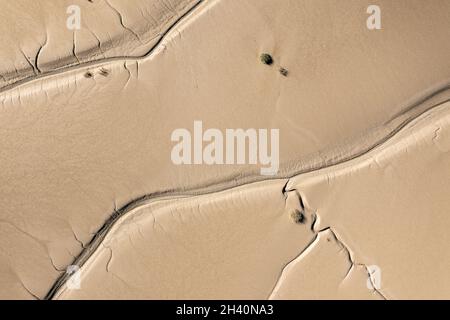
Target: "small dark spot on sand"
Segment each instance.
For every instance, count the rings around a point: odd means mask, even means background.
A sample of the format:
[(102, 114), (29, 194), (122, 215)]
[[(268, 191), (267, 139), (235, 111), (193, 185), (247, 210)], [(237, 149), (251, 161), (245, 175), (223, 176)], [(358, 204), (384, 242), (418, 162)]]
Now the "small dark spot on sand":
[(262, 63), (266, 64), (267, 65), (272, 65), (273, 63), (273, 59), (271, 55), (266, 53), (262, 53), (264, 54), (261, 54), (260, 58)]
[(101, 68), (100, 70), (100, 74), (103, 76), (107, 77), (109, 74), (109, 70), (105, 69), (106, 68)]
[(92, 73), (88, 71), (89, 72), (87, 72), (84, 74), (85, 78), (92, 78), (93, 76), (93, 74)]
[(294, 222), (298, 224), (302, 224), (306, 222), (306, 218), (303, 212), (297, 209), (293, 209), (290, 214), (291, 218)]
[(288, 71), (288, 70), (282, 67), (279, 69), (280, 74), (284, 76), (285, 77), (287, 77), (289, 72)]

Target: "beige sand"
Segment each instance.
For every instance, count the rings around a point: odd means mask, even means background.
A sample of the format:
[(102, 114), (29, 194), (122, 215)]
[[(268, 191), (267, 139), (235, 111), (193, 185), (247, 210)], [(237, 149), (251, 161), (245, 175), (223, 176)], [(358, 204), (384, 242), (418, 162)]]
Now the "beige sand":
[[(140, 298), (262, 299), (266, 298), (299, 299), (411, 299), (450, 298), (450, 277), (446, 271), (450, 266), (450, 259), (447, 255), (449, 239), (446, 230), (450, 224), (448, 191), (444, 188), (450, 180), (450, 157), (450, 102), (418, 118), (387, 142), (364, 156), (340, 165), (286, 180), (257, 183), (210, 195), (150, 202), (126, 213), (110, 231), (84, 265), (81, 271), (82, 290), (71, 290), (64, 286), (57, 292), (56, 297), (61, 299)], [(381, 287), (374, 291), (367, 287), (367, 281), (373, 284), (370, 267), (377, 264), (381, 271)], [(296, 224), (289, 213), (296, 209), (305, 213), (304, 224)]]
[[(389, 280), (406, 271), (408, 263), (415, 263), (422, 251), (408, 248), (411, 238), (406, 231), (387, 235), (384, 240), (391, 244), (394, 237), (399, 237), (410, 260), (400, 257), (395, 248), (385, 257), (378, 256), (376, 241), (357, 220), (369, 221), (376, 209), (389, 216), (373, 222), (375, 235), (380, 238), (394, 211), (399, 213), (398, 224), (403, 223), (411, 210), (424, 210), (413, 199), (410, 188), (402, 187), (403, 179), (393, 176), (380, 191), (402, 194), (382, 207), (376, 198), (361, 202), (351, 193), (338, 204), (335, 193), (322, 187), (322, 168), (348, 160), (358, 159), (376, 146), (392, 146), (386, 157), (399, 162), (398, 167), (411, 160), (426, 162), (410, 164), (410, 172), (415, 173), (418, 166), (445, 178), (447, 153), (442, 153), (430, 164), (420, 156), (424, 151), (415, 151), (414, 156), (402, 157), (393, 152), (400, 146), (388, 139), (419, 114), (435, 115), (436, 106), (449, 100), (450, 94), (450, 63), (448, 59), (450, 28), (450, 2), (443, 0), (430, 1), (424, 9), (422, 1), (378, 1), (383, 10), (383, 30), (370, 32), (365, 26), (367, 1), (276, 1), (262, 0), (232, 1), (207, 1), (196, 6), (197, 1), (170, 1), (171, 8), (165, 8), (161, 1), (134, 1), (135, 6), (111, 0), (112, 9), (106, 2), (95, 2), (96, 11), (83, 4), (82, 12), (89, 12), (79, 33), (74, 57), (74, 34), (65, 30), (65, 3), (30, 6), (28, 0), (5, 5), (6, 12), (19, 12), (36, 22), (36, 26), (25, 26), (7, 38), (1, 52), (3, 81), (1, 90), (0, 145), (0, 215), (1, 239), (0, 268), (1, 298), (43, 298), (64, 283), (62, 276), (68, 264), (84, 261), (89, 272), (98, 272), (94, 279), (103, 279), (105, 253), (100, 249), (105, 236), (111, 234), (116, 210), (126, 215), (152, 198), (201, 195), (261, 180), (274, 203), (280, 194), (272, 194), (267, 177), (259, 175), (259, 168), (251, 165), (207, 166), (175, 166), (170, 162), (171, 132), (178, 128), (192, 128), (193, 120), (201, 120), (211, 128), (280, 128), (280, 170), (277, 179), (299, 175), (298, 183), (289, 186), (312, 194), (305, 199), (311, 209), (327, 212), (327, 206), (341, 205), (347, 215), (344, 221), (331, 213), (319, 216), (338, 229), (348, 250), (367, 254), (368, 258), (356, 256), (358, 262), (379, 265)], [(293, 259), (304, 246), (298, 244), (274, 255), (272, 264), (249, 280), (256, 288), (240, 293), (244, 297), (268, 297), (283, 264)], [(294, 237), (307, 236), (288, 232), (292, 226), (286, 222), (278, 228), (268, 223), (252, 227), (249, 222), (240, 227), (252, 236), (246, 250), (253, 250), (262, 237), (259, 230), (269, 230), (277, 240), (270, 249), (277, 251)], [(429, 217), (441, 216), (448, 212), (448, 203), (440, 201), (448, 179), (440, 185), (426, 178), (431, 188), (421, 191), (430, 207)], [(210, 287), (201, 287), (201, 275), (192, 274), (198, 289), (173, 291), (174, 284), (156, 284), (167, 297), (202, 297), (213, 294)], [(386, 288), (386, 297), (421, 296), (416, 287), (443, 275), (440, 268), (430, 276), (422, 275), (419, 282), (409, 282), (409, 292), (402, 292), (392, 279)], [(336, 189), (354, 188), (359, 193), (385, 176), (374, 165), (351, 184)], [(234, 206), (231, 199), (222, 201), (231, 207), (221, 213), (237, 218), (251, 208), (258, 208), (258, 198), (248, 197), (249, 206)], [(90, 291), (63, 293), (83, 297), (110, 297), (117, 293), (115, 283), (104, 280), (111, 293)], [(449, 225), (443, 217), (419, 232), (413, 246), (426, 243), (424, 234)], [(250, 272), (237, 274), (247, 264), (254, 267), (260, 257), (254, 256), (237, 262), (230, 268), (240, 280)], [(359, 296), (341, 286), (332, 293), (318, 288), (317, 295), (326, 298)], [(154, 291), (146, 287), (131, 291), (123, 290), (120, 297), (153, 297)], [(233, 281), (214, 291), (217, 297), (234, 297)], [(447, 262), (429, 248), (429, 264), (422, 263), (418, 274), (439, 261)], [(170, 242), (159, 233), (147, 235), (163, 242), (157, 249), (163, 255), (170, 247)], [(272, 68), (261, 64), (259, 57), (262, 52), (270, 52), (276, 61)], [(449, 290), (443, 287), (434, 292), (421, 291), (425, 297), (447, 297)], [(448, 134), (441, 128), (435, 140), (445, 149)], [(290, 287), (281, 286), (278, 296), (297, 298)], [(171, 232), (189, 238), (189, 231), (178, 224)], [(440, 234), (435, 245), (445, 253), (445, 232)], [(198, 246), (211, 255), (215, 244), (202, 243)], [(267, 217), (280, 216), (284, 208), (262, 213)], [(155, 254), (141, 242), (144, 259)], [(404, 143), (425, 150), (418, 142), (406, 139)], [(290, 71), (286, 78), (278, 73), (280, 65)], [(298, 264), (301, 270), (319, 262), (315, 261)], [(349, 263), (337, 255), (334, 259), (336, 265)], [(9, 19), (2, 19), (1, 28), (8, 31)], [(178, 263), (187, 263), (179, 251)], [(181, 206), (178, 210), (189, 215), (189, 209)], [(441, 117), (425, 126), (432, 128)], [(116, 257), (123, 244), (117, 242)], [(30, 57), (29, 65), (20, 50)], [(339, 282), (327, 283), (337, 289)], [(296, 267), (288, 270), (296, 277)], [(216, 208), (204, 215), (214, 215)], [(224, 238), (217, 247), (226, 245)], [(226, 274), (226, 267), (217, 269)]]
[(450, 182), (450, 103), (445, 103), (432, 112), (425, 114), (411, 124), (404, 132), (373, 152), (362, 157), (357, 164), (347, 163), (312, 174), (308, 174), (291, 180), (288, 187), (300, 190), (307, 207), (315, 211), (320, 218), (315, 228), (319, 230), (330, 226), (337, 229), (342, 239), (353, 251), (355, 261), (368, 265), (377, 265), (381, 268), (383, 291), (388, 297), (407, 299), (450, 299), (450, 279), (447, 271), (450, 265), (449, 247), (450, 237), (447, 231), (450, 221), (449, 211), (450, 201), (448, 186)]
[(286, 181), (275, 181), (254, 184), (250, 189), (246, 186), (216, 194), (183, 199), (155, 201), (131, 211), (124, 217), (123, 221), (111, 230), (98, 249), (88, 261), (82, 271), (82, 290), (66, 291), (59, 298), (169, 298), (218, 299), (237, 298), (244, 299), (255, 298), (264, 299), (268, 297), (280, 272), (279, 266), (292, 259), (298, 253), (298, 248), (307, 246), (313, 236), (310, 225), (298, 225), (292, 222), (287, 213), (290, 209), (285, 207), (285, 197), (281, 191)]
[[(148, 54), (171, 26), (176, 21), (199, 3), (199, 0), (131, 0), (123, 1), (115, 0), (77, 1), (61, 0), (57, 1), (1, 0), (2, 7), (0, 29), (2, 33), (2, 41), (0, 70), (1, 74), (0, 88), (7, 89), (22, 82), (60, 72), (96, 61), (119, 60), (129, 57), (139, 58)], [(74, 4), (80, 8), (81, 28), (73, 30), (66, 27), (68, 19), (73, 11), (67, 9)]]

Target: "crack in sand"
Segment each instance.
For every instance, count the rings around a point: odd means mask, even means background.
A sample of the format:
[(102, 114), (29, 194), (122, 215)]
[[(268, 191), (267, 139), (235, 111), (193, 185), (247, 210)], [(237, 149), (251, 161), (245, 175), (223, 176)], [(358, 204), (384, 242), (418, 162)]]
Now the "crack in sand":
[[(151, 200), (176, 196), (192, 196), (202, 194), (209, 194), (244, 185), (247, 185), (255, 182), (290, 178), (302, 174), (316, 171), (355, 159), (375, 149), (388, 141), (409, 123), (423, 114), (440, 105), (450, 100), (447, 99), (429, 107), (419, 114), (415, 114), (405, 119), (386, 135), (376, 141), (371, 145), (352, 154), (346, 155), (339, 159), (334, 159), (325, 164), (320, 164), (312, 167), (306, 170), (298, 170), (284, 175), (276, 176), (269, 178), (242, 174), (237, 175), (225, 181), (187, 190), (168, 190), (145, 195), (137, 199), (131, 201), (119, 210), (115, 210), (96, 233), (88, 244), (84, 245), (81, 242), (83, 249), (74, 261), (83, 263), (75, 263), (82, 266), (96, 249), (113, 225), (117, 222), (119, 218), (140, 205)], [(139, 72), (139, 60), (146, 59), (160, 47), (168, 34), (176, 27), (181, 20), (188, 16), (204, 2), (204, 0), (199, 0), (186, 12), (175, 20), (164, 32), (156, 43), (150, 49), (146, 54), (140, 57), (115, 57), (82, 63), (47, 72), (43, 72), (38, 75), (26, 78), (4, 87), (0, 89), (0, 93), (7, 91), (31, 81), (48, 77), (70, 71), (85, 68), (88, 66), (99, 66), (105, 63), (116, 61), (125, 61), (130, 60), (136, 63), (137, 75)], [(405, 109), (393, 119), (407, 115), (407, 113), (416, 109), (420, 104), (445, 91), (450, 89), (450, 84), (446, 83), (430, 94)], [(54, 295), (60, 286), (64, 284), (66, 280), (63, 274), (54, 284), (46, 296), (50, 300)], [(40, 53), (45, 45), (44, 43), (41, 47), (36, 56), (36, 65)], [(314, 230), (315, 216), (311, 228)], [(249, 178), (251, 181), (244, 181)], [(230, 180), (232, 184), (230, 188)]]
[(113, 6), (112, 6), (108, 0), (104, 0), (104, 1), (107, 5), (107, 6), (111, 8), (111, 10), (115, 12), (119, 19), (119, 21), (122, 27), (126, 30), (133, 34), (136, 39), (142, 44), (142, 41), (138, 34), (130, 28), (126, 26), (125, 26), (123, 17), (119, 10), (118, 10)]
[(42, 72), (40, 68), (39, 69), (39, 65), (38, 61), (41, 53), (45, 46), (46, 46), (48, 42), (48, 37), (46, 33), (45, 41), (40, 47), (37, 52), (35, 58), (35, 67), (38, 71), (40, 75)]
[(19, 281), (21, 285), (29, 295), (30, 295), (36, 300), (41, 300), (38, 296), (33, 293), (30, 289), (28, 289), (22, 281)]
[[(202, 187), (196, 188), (179, 190), (175, 189), (144, 195), (124, 205), (121, 209), (117, 210), (116, 205), (114, 211), (97, 232), (93, 236), (91, 240), (72, 263), (82, 267), (92, 254), (99, 246), (106, 235), (120, 218), (129, 212), (138, 207), (152, 201), (165, 200), (175, 197), (190, 197), (210, 194), (243, 186), (259, 182), (289, 179), (281, 191), (284, 195), (287, 191), (293, 191), (287, 189), (290, 178), (300, 175), (313, 172), (351, 161), (364, 155), (381, 146), (386, 143), (410, 123), (424, 114), (429, 112), (433, 109), (449, 101), (449, 98), (443, 102), (433, 105), (417, 115), (408, 117), (403, 121), (386, 136), (379, 140), (374, 144), (364, 150), (357, 152), (356, 154), (345, 157), (330, 164), (323, 164), (313, 168), (293, 172), (284, 176), (263, 177), (259, 176), (252, 176), (250, 181), (243, 180), (248, 177), (241, 174), (237, 177), (227, 179), (221, 183), (213, 183)], [(67, 280), (66, 274), (62, 274), (54, 283), (45, 297), (45, 299), (52, 299)], [(440, 89), (433, 94), (428, 95), (429, 99), (447, 89), (450, 89), (450, 84), (443, 89)], [(311, 228), (314, 233), (314, 225), (318, 217), (313, 215), (313, 224)], [(233, 185), (230, 187), (230, 180)], [(421, 100), (426, 102), (426, 99)]]
[(19, 227), (15, 224), (9, 221), (2, 219), (0, 219), (0, 224), (6, 224), (12, 227), (20, 233), (31, 239), (44, 249), (47, 254), (49, 262), (50, 262), (55, 271), (59, 272), (63, 272), (64, 270), (58, 268), (55, 264), (52, 257), (51, 258), (50, 252), (48, 247), (43, 241), (29, 233)]
[[(375, 284), (375, 280), (367, 265), (357, 262), (346, 244), (339, 238), (337, 234), (331, 226), (326, 227), (316, 231), (314, 226), (319, 222), (319, 217), (315, 211), (311, 215), (312, 219), (310, 229), (314, 234), (314, 236), (306, 247), (301, 250), (300, 253), (283, 266), (283, 267), (272, 290), (267, 299), (271, 298), (281, 283), (281, 280), (285, 271), (290, 265), (294, 263), (305, 255), (307, 251), (311, 250), (318, 241), (321, 234), (328, 231), (330, 231), (336, 242), (345, 252), (350, 266), (349, 267), (342, 281), (344, 281), (349, 276), (351, 271), (356, 265), (364, 268), (368, 275), (368, 279), (370, 282), (374, 292), (379, 295), (382, 299), (387, 300), (386, 295), (382, 293), (381, 289), (377, 288)], [(290, 179), (288, 179), (282, 190), (284, 196), (287, 201), (288, 192), (295, 192), (299, 201), (300, 209), (305, 213), (306, 207), (301, 192), (296, 188), (288, 189)]]
[[(141, 56), (118, 56), (83, 62), (78, 57), (75, 53), (75, 35), (74, 35), (72, 51), (74, 56), (73, 56), (79, 63), (71, 63), (66, 66), (57, 68), (53, 70), (36, 73), (31, 76), (18, 80), (12, 80), (10, 84), (0, 87), (0, 94), (13, 89), (17, 87), (36, 80), (50, 77), (62, 74), (63, 73), (90, 67), (97, 67), (107, 63), (121, 61), (133, 61), (133, 62), (147, 59), (159, 48), (169, 33), (187, 17), (194, 13), (195, 10), (200, 7), (200, 5), (206, 2), (206, 0), (197, 0), (187, 11), (175, 19), (163, 32), (159, 34), (159, 38), (155, 44), (151, 46), (147, 52)], [(15, 66), (15, 74), (19, 75), (19, 72)], [(0, 75), (1, 78), (6, 78), (6, 75)], [(35, 72), (33, 64), (32, 68)], [(72, 57), (68, 57), (70, 60)], [(96, 35), (97, 40), (99, 40)], [(42, 50), (42, 46), (40, 52)]]
[(346, 253), (349, 264), (350, 265), (343, 279), (343, 281), (348, 277), (351, 271), (355, 266), (359, 266), (364, 267), (368, 274), (368, 278), (372, 286), (374, 292), (379, 295), (382, 299), (387, 300), (386, 295), (382, 293), (381, 289), (376, 288), (374, 279), (367, 266), (364, 264), (356, 262), (351, 252), (341, 239), (338, 237), (336, 232), (330, 227), (326, 227), (316, 232), (314, 236), (307, 246), (301, 250), (299, 254), (285, 264), (282, 269), (272, 289), (267, 298), (267, 300), (273, 299), (274, 294), (278, 291), (282, 283), (286, 271), (290, 265), (294, 264), (301, 259), (318, 244), (319, 238), (322, 233), (329, 231), (332, 235), (337, 243)]

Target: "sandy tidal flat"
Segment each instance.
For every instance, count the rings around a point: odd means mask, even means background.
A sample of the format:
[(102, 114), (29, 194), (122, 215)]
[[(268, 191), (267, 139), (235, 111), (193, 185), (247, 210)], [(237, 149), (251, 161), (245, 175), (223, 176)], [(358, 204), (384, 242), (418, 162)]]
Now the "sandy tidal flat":
[[(3, 33), (0, 55), (0, 264), (0, 297), (12, 299), (148, 298), (341, 299), (450, 298), (449, 257), (449, 177), (450, 2), (445, 0), (420, 1), (416, 0), (378, 1), (382, 11), (382, 30), (369, 30), (366, 25), (368, 1), (297, 0), (123, 1), (76, 1), (82, 11), (81, 29), (74, 31), (66, 28), (68, 1), (55, 2), (3, 1), (0, 26)], [(182, 128), (191, 130), (197, 121), (223, 132), (230, 128), (279, 129), (279, 171), (273, 176), (262, 176), (259, 164), (177, 165), (171, 161), (172, 131)], [(68, 288), (67, 266), (80, 267), (81, 289)], [(269, 53), (274, 61), (269, 65), (261, 62), (262, 53)], [(11, 29), (12, 17), (24, 22)]]

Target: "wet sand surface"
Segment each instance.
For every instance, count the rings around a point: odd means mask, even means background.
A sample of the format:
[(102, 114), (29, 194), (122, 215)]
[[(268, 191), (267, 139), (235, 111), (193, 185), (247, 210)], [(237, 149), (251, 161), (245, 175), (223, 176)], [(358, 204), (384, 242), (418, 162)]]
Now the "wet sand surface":
[[(450, 265), (450, 258), (444, 253), (448, 250), (449, 237), (446, 230), (450, 222), (448, 212), (450, 203), (446, 186), (450, 180), (450, 157), (450, 102), (418, 118), (387, 142), (363, 156), (339, 165), (289, 179), (256, 183), (209, 195), (152, 202), (140, 206), (124, 215), (110, 231), (82, 268), (83, 290), (72, 290), (62, 287), (55, 297), (62, 299), (135, 298), (180, 298), (221, 299), (225, 298), (338, 299), (449, 299), (450, 278), (446, 272)], [(304, 213), (304, 223), (297, 223), (291, 218), (294, 210)], [(372, 273), (374, 265), (381, 271), (381, 282), (378, 288)]]
[[(449, 1), (379, 1), (383, 16), (383, 30), (371, 31), (366, 28), (368, 1), (270, 1), (266, 0), (220, 1), (109, 1), (79, 2), (84, 23), (78, 32), (65, 28), (67, 2), (32, 4), (23, 0), (12, 3), (6, 2), (0, 26), (6, 35), (0, 54), (0, 114), (0, 182), (0, 281), (2, 298), (236, 298), (329, 299), (450, 298), (448, 242), (449, 177), (450, 21)], [(209, 128), (276, 128), (280, 130), (280, 170), (276, 176), (262, 176), (258, 165), (174, 165), (171, 161), (171, 133), (178, 128), (192, 129), (197, 119)], [(68, 290), (66, 268), (74, 264), (81, 266), (82, 290)], [(379, 266), (382, 277), (381, 290), (367, 289), (367, 279), (374, 281), (368, 266)], [(12, 12), (31, 22), (10, 31)], [(295, 223), (290, 216), (295, 209), (305, 213), (305, 223)], [(275, 59), (271, 66), (261, 64), (260, 55), (267, 52)], [(280, 75), (279, 68), (288, 70), (287, 76)]]

